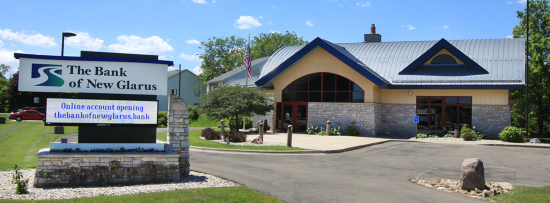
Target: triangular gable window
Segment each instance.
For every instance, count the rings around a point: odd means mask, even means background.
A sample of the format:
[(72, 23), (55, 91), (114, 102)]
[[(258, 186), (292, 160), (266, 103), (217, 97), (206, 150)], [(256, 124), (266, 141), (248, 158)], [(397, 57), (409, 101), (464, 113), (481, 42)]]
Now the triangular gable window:
[(473, 75), (488, 74), (488, 72), (479, 65), (447, 41), (442, 39), (399, 73), (399, 75), (415, 75), (438, 76), (464, 76)]

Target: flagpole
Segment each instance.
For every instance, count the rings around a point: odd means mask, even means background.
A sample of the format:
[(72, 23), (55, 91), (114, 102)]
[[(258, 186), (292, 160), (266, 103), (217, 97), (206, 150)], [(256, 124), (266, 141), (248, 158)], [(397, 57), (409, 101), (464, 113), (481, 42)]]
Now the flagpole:
[[(246, 65), (245, 66), (245, 73), (246, 81), (245, 85), (246, 84), (245, 86), (247, 89), (248, 85), (248, 69)], [(246, 119), (243, 115), (243, 130), (245, 130), (245, 123)], [(249, 32), (249, 37), (247, 49), (249, 48), (250, 38), (250, 34)], [(246, 53), (245, 54), (246, 56)]]

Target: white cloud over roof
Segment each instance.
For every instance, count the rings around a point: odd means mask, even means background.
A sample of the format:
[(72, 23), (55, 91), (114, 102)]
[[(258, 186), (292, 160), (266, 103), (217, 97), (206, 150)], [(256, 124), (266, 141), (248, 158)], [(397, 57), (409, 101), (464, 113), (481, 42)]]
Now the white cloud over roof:
[(34, 34), (25, 34), (25, 32), (24, 31), (20, 32), (12, 32), (12, 30), (11, 29), (7, 29), (3, 30), (0, 29), (0, 39), (20, 42), (27, 45), (34, 46), (49, 48), (57, 46), (58, 45), (54, 42), (54, 38), (52, 37), (41, 35), (40, 33)]
[(240, 16), (239, 19), (236, 20), (234, 25), (236, 25), (238, 29), (251, 29), (262, 25), (259, 21), (251, 16)]
[(123, 53), (149, 54), (157, 55), (161, 55), (173, 52), (174, 50), (172, 46), (168, 44), (168, 40), (164, 40), (158, 36), (153, 36), (146, 38), (142, 38), (138, 36), (133, 35), (129, 36), (125, 35), (122, 35), (116, 38), (121, 43), (108, 45), (108, 49), (112, 51)]

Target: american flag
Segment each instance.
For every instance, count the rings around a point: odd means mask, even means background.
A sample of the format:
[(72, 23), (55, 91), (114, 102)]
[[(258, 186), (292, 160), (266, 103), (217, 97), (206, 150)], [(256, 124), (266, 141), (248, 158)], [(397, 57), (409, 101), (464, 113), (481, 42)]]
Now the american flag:
[(247, 77), (250, 77), (251, 75), (251, 64), (250, 51), (250, 47), (248, 44), (246, 51), (243, 62), (247, 70)]

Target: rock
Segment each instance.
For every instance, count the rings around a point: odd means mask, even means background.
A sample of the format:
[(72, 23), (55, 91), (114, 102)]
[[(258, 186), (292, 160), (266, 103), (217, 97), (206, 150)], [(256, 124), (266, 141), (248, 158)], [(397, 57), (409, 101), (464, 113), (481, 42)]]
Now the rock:
[(447, 189), (444, 187), (438, 187), (435, 189), (439, 190), (443, 190), (442, 191)]
[(258, 136), (258, 137), (251, 141), (251, 143), (258, 144), (263, 144), (263, 141), (261, 136)]
[(477, 188), (481, 190), (485, 189), (485, 185), (484, 170), (483, 163), (480, 159), (476, 158), (470, 158), (464, 160), (462, 166), (462, 175), (460, 181), (460, 188), (464, 190), (473, 190)]
[(534, 143), (539, 144), (541, 143), (540, 139), (536, 138), (531, 138), (530, 143)]
[(509, 191), (513, 189), (515, 187), (510, 183), (506, 182), (502, 182), (499, 184), (504, 190), (508, 190)]

